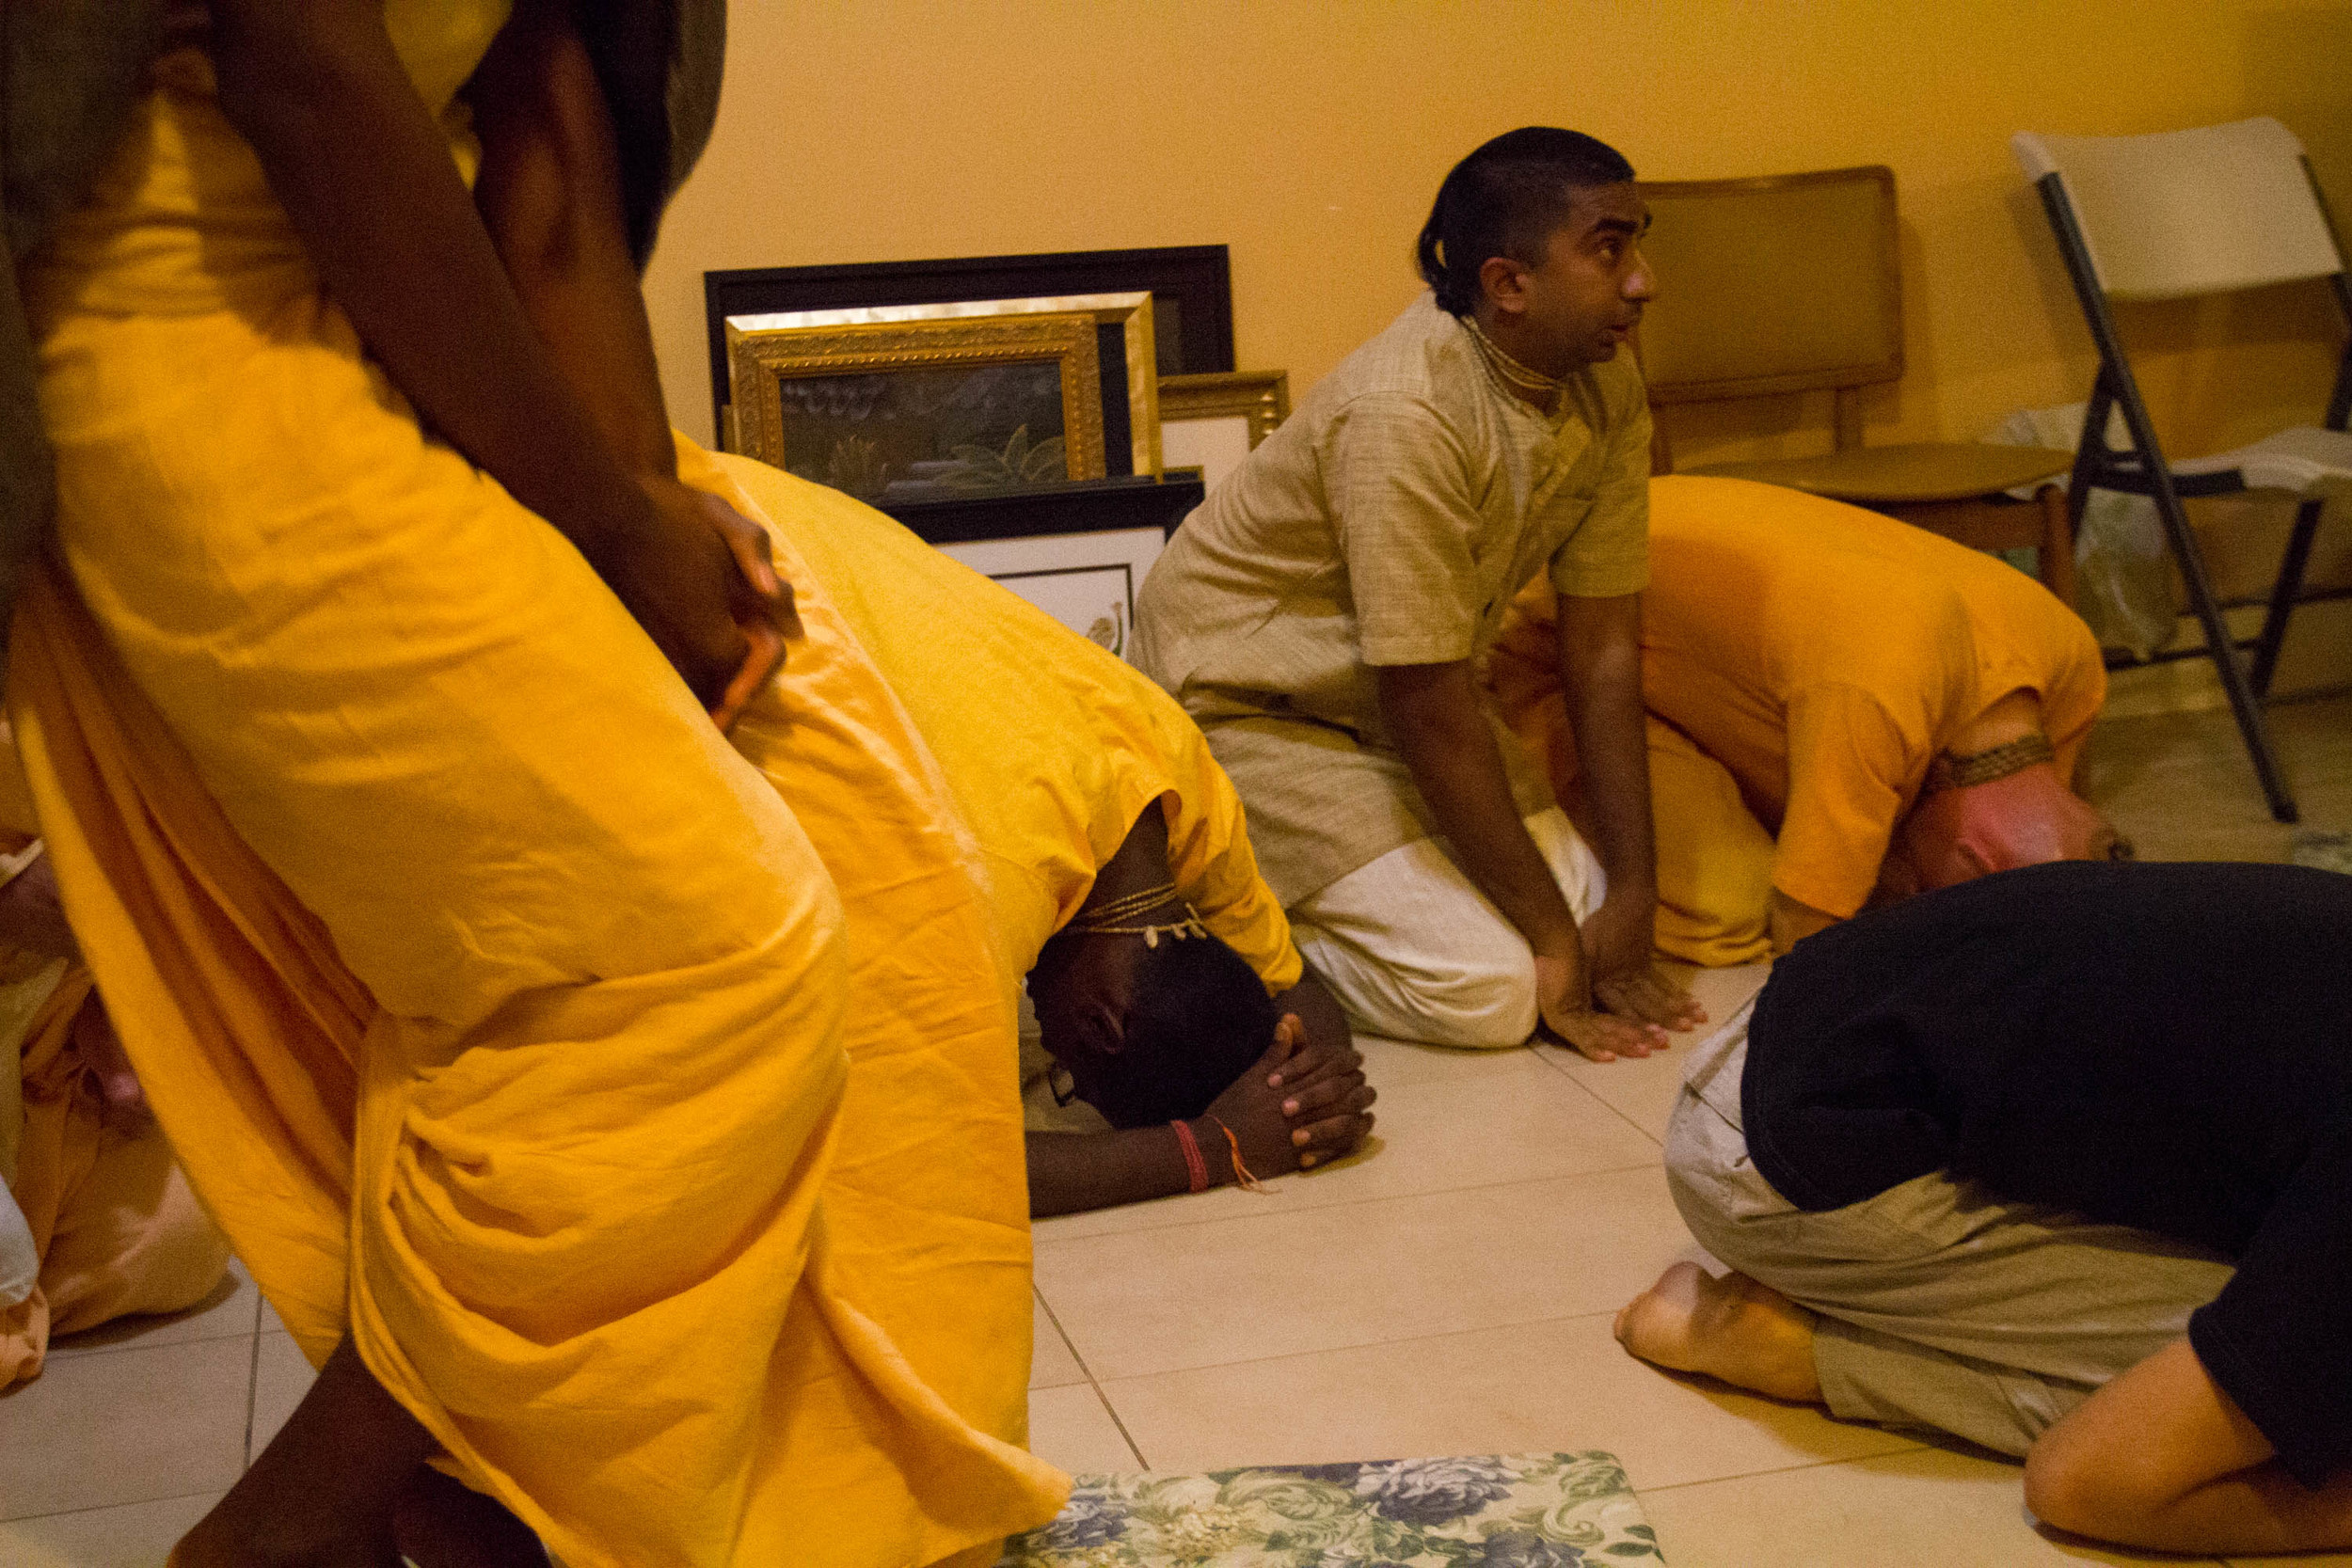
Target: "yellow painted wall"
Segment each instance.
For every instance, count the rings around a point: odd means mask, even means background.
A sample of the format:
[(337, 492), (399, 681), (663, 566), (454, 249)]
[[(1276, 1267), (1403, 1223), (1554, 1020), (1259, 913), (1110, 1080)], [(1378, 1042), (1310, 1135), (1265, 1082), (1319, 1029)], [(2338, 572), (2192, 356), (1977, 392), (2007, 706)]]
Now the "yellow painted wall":
[[(1871, 440), (1972, 436), (2011, 408), (2079, 400), (2094, 363), (2055, 251), (2005, 144), (2015, 128), (2118, 135), (2272, 113), (2297, 131), (2352, 221), (2352, 0), (735, 0), (725, 103), (709, 156), (674, 208), (646, 283), (674, 418), (698, 436), (711, 429), (700, 274), (713, 268), (1222, 242), (1232, 247), (1239, 363), (1291, 371), (1295, 393), (1387, 322), (1416, 290), (1408, 250), (1443, 171), (1484, 137), (1524, 122), (1568, 124), (1613, 142), (1649, 178), (1704, 178), (1883, 161), (1897, 169), (1903, 210), (1910, 375), (1867, 402)], [(2278, 418), (2315, 413), (2332, 366), (2333, 306), (2314, 284), (2233, 304), (2140, 309), (2125, 324), (2147, 358), (2149, 393), (2180, 450), (2206, 450)], [(1677, 410), (1678, 456), (1687, 461), (1803, 449), (1826, 413), (1792, 401), (1741, 411)]]

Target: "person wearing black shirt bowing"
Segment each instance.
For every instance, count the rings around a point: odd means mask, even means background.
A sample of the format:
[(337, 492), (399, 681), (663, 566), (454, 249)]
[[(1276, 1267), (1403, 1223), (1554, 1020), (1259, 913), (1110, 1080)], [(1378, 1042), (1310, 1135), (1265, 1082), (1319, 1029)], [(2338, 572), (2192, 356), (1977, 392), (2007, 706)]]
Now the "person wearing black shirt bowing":
[(2283, 865), (2068, 863), (2004, 873), (1907, 901), (1806, 939), (1780, 962), (1755, 1006), (1694, 1052), (1670, 1132), (1666, 1163), (1677, 1203), (1700, 1243), (1737, 1271), (1722, 1278), (1678, 1264), (1619, 1314), (1616, 1335), (1636, 1356), (1853, 1418), (1940, 1429), (2025, 1459), (2026, 1505), (2046, 1524), (2135, 1546), (2235, 1555), (2352, 1545), (2352, 877)]

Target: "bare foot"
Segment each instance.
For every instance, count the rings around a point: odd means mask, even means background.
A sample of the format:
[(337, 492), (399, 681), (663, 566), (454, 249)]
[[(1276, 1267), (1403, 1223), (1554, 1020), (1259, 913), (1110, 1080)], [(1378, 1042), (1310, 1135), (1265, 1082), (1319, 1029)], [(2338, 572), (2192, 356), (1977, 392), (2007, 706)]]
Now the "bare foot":
[(1635, 1356), (1670, 1369), (1706, 1373), (1738, 1386), (1792, 1402), (1818, 1403), (1823, 1399), (1813, 1358), (1815, 1314), (1783, 1295), (1735, 1271), (1718, 1279), (1692, 1262), (1671, 1266), (1651, 1289), (1623, 1307), (1614, 1323), (1614, 1337)]

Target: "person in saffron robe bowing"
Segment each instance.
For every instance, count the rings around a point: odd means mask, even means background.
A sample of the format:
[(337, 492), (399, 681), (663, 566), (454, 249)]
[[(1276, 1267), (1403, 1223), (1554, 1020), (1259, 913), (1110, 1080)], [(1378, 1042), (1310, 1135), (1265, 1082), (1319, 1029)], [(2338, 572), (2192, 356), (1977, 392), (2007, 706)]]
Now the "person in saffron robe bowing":
[[(999, 980), (1010, 998), (1025, 979), (1039, 1027), (1023, 1029), (1021, 1068), (1032, 1211), (1040, 1215), (1091, 1209), (1315, 1167), (1354, 1149), (1371, 1130), (1373, 1099), (1341, 1009), (1300, 958), (1279, 901), (1259, 872), (1241, 801), (1191, 719), (1142, 673), (851, 498), (746, 458), (713, 454), (708, 465), (739, 486), (793, 566), (803, 598), (818, 593), (840, 613), (930, 747), (985, 866)], [(791, 799), (806, 751), (755, 705), (735, 731), (737, 742)], [(830, 838), (811, 826), (821, 854)]]
[[(2023, 864), (2129, 854), (2113, 826), (2069, 787), (2106, 686), (2099, 647), (2085, 624), (2036, 581), (1997, 559), (1877, 514), (1777, 485), (1692, 474), (1650, 482), (1651, 582), (1645, 594), (1642, 665), (1659, 869), (1658, 947), (1702, 966), (1753, 962), (1882, 900)], [(1584, 793), (1557, 671), (1554, 601), (1537, 585), (1513, 602), (1484, 674), (1489, 693), (1575, 814)]]

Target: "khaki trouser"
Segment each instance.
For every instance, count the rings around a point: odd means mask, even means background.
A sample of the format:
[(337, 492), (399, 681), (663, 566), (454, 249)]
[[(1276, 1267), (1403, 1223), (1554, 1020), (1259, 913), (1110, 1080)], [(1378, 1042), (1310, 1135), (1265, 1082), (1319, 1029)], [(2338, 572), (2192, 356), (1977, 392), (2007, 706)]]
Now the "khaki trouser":
[(1815, 1359), (1826, 1403), (1838, 1417), (1943, 1430), (1998, 1451), (2022, 1456), (2040, 1433), (2106, 1381), (2185, 1333), (2189, 1313), (2217, 1294), (2233, 1271), (2220, 1257), (2129, 1227), (2090, 1223), (2055, 1212), (1999, 1201), (1978, 1186), (1931, 1173), (1836, 1211), (1797, 1211), (1772, 1187), (1751, 1162), (1741, 1123), (1740, 1093), (1751, 1005), (1693, 1051), (1664, 1150), (1670, 1187), (1692, 1234), (1717, 1259), (1819, 1313)]

